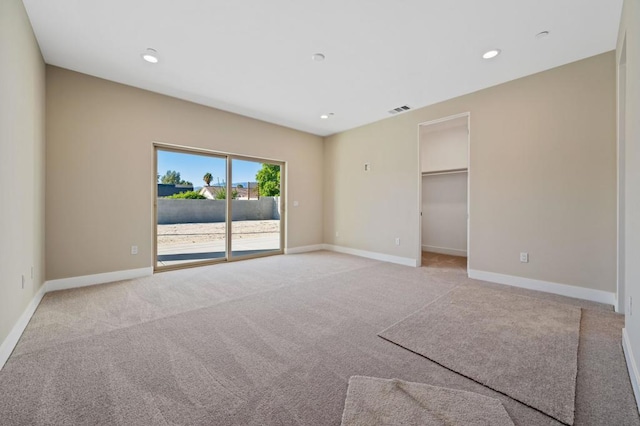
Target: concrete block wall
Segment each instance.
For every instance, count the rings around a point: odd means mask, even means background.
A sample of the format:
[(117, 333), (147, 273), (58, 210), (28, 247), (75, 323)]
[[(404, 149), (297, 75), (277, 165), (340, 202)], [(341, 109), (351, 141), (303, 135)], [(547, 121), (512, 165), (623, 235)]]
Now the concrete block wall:
[[(195, 223), (203, 223), (224, 222), (226, 214), (226, 200), (217, 200), (167, 199), (159, 198), (158, 203), (158, 224)], [(263, 197), (257, 200), (232, 200), (232, 220), (236, 221), (253, 220), (280, 220), (279, 205), (279, 197)]]

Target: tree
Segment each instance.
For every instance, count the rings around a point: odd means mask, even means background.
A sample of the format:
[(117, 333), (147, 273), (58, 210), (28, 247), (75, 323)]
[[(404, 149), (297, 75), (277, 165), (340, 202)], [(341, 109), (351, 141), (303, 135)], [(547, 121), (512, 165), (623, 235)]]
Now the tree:
[(243, 184), (237, 184), (237, 188), (244, 188)]
[(180, 181), (180, 173), (175, 171), (169, 170), (161, 177), (160, 182), (164, 184), (178, 184)]
[[(227, 198), (226, 196), (227, 192), (226, 193), (226, 188), (220, 188), (215, 194), (215, 199), (218, 200), (223, 200)], [(232, 199), (237, 199), (238, 195), (239, 195), (237, 190), (233, 188), (232, 193)]]
[(256, 175), (256, 181), (258, 182), (259, 192), (261, 196), (280, 196), (280, 165), (267, 164), (263, 163), (261, 168)]
[(212, 181), (213, 177), (211, 173), (208, 172), (204, 175), (203, 179), (206, 185), (206, 186), (210, 186), (210, 182)]
[(186, 185), (192, 185), (192, 183), (188, 181), (184, 180), (181, 180), (180, 172), (169, 170), (160, 178), (160, 182), (163, 184)]
[(174, 199), (205, 199), (207, 198), (200, 194), (196, 191), (184, 191), (186, 192), (182, 192), (165, 197), (163, 198)]

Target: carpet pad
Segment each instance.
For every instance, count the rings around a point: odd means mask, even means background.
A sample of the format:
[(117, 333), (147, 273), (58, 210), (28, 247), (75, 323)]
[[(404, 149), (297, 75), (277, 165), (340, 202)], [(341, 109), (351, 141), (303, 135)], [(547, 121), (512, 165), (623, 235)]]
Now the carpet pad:
[(410, 425), (438, 426), (445, 425), (478, 426), (482, 425), (503, 426), (513, 426), (514, 424), (499, 400), (475, 393), (403, 381), (395, 379), (391, 380), (359, 376), (352, 376), (350, 380), (342, 420), (342, 426)]
[(480, 287), (461, 286), (378, 334), (383, 338), (540, 411), (568, 425), (572, 425), (574, 420), (577, 362), (581, 309), (572, 306)]

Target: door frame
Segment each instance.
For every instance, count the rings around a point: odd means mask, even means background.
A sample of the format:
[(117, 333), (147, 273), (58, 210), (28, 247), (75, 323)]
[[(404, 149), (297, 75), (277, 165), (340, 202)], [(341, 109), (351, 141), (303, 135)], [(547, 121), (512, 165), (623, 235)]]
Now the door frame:
[(626, 169), (625, 165), (626, 147), (626, 91), (627, 83), (626, 60), (626, 32), (623, 37), (621, 54), (617, 64), (617, 166), (617, 234), (616, 273), (616, 291), (615, 310), (619, 313), (625, 313), (627, 309), (625, 301), (626, 296), (625, 269), (625, 197), (626, 186), (625, 177)]
[(422, 174), (422, 170), (421, 163), (422, 159), (420, 129), (424, 126), (428, 126), (464, 117), (467, 117), (467, 128), (468, 132), (467, 141), (467, 229), (467, 275), (470, 267), (471, 252), (470, 250), (471, 220), (471, 205), (470, 201), (471, 189), (471, 178), (472, 174), (471, 163), (471, 145), (470, 141), (471, 129), (471, 114), (468, 110), (467, 112), (460, 113), (424, 122), (419, 123), (417, 127), (417, 147), (418, 169), (418, 219), (419, 223), (418, 227), (419, 231), (417, 253), (417, 267), (422, 266)]
[[(152, 146), (153, 167), (152, 186), (152, 234), (153, 268), (154, 272), (159, 272), (237, 261), (283, 254), (285, 250), (286, 211), (285, 206), (286, 182), (286, 161), (257, 157), (193, 147), (153, 141)], [(279, 249), (263, 253), (250, 254), (238, 256), (232, 256), (232, 205), (231, 198), (227, 197), (226, 201), (225, 234), (225, 257), (195, 262), (188, 262), (172, 265), (158, 266), (157, 239), (157, 221), (158, 217), (157, 192), (157, 163), (159, 150), (221, 158), (226, 160), (226, 173), (225, 177), (227, 194), (231, 194), (232, 182), (232, 163), (233, 159), (280, 165), (280, 195), (279, 199), (280, 215)]]

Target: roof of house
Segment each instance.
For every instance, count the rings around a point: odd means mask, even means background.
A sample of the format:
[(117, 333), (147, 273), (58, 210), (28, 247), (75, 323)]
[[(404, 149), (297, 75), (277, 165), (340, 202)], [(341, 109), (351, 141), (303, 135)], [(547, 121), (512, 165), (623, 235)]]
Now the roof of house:
[[(215, 199), (216, 192), (224, 188), (221, 186), (205, 186), (198, 192), (206, 197), (211, 199)], [(233, 189), (238, 192), (238, 198), (248, 198), (249, 188), (244, 186), (242, 187), (234, 187)], [(257, 198), (258, 192), (257, 185), (254, 187), (252, 182), (250, 190), (250, 195), (252, 199)]]

